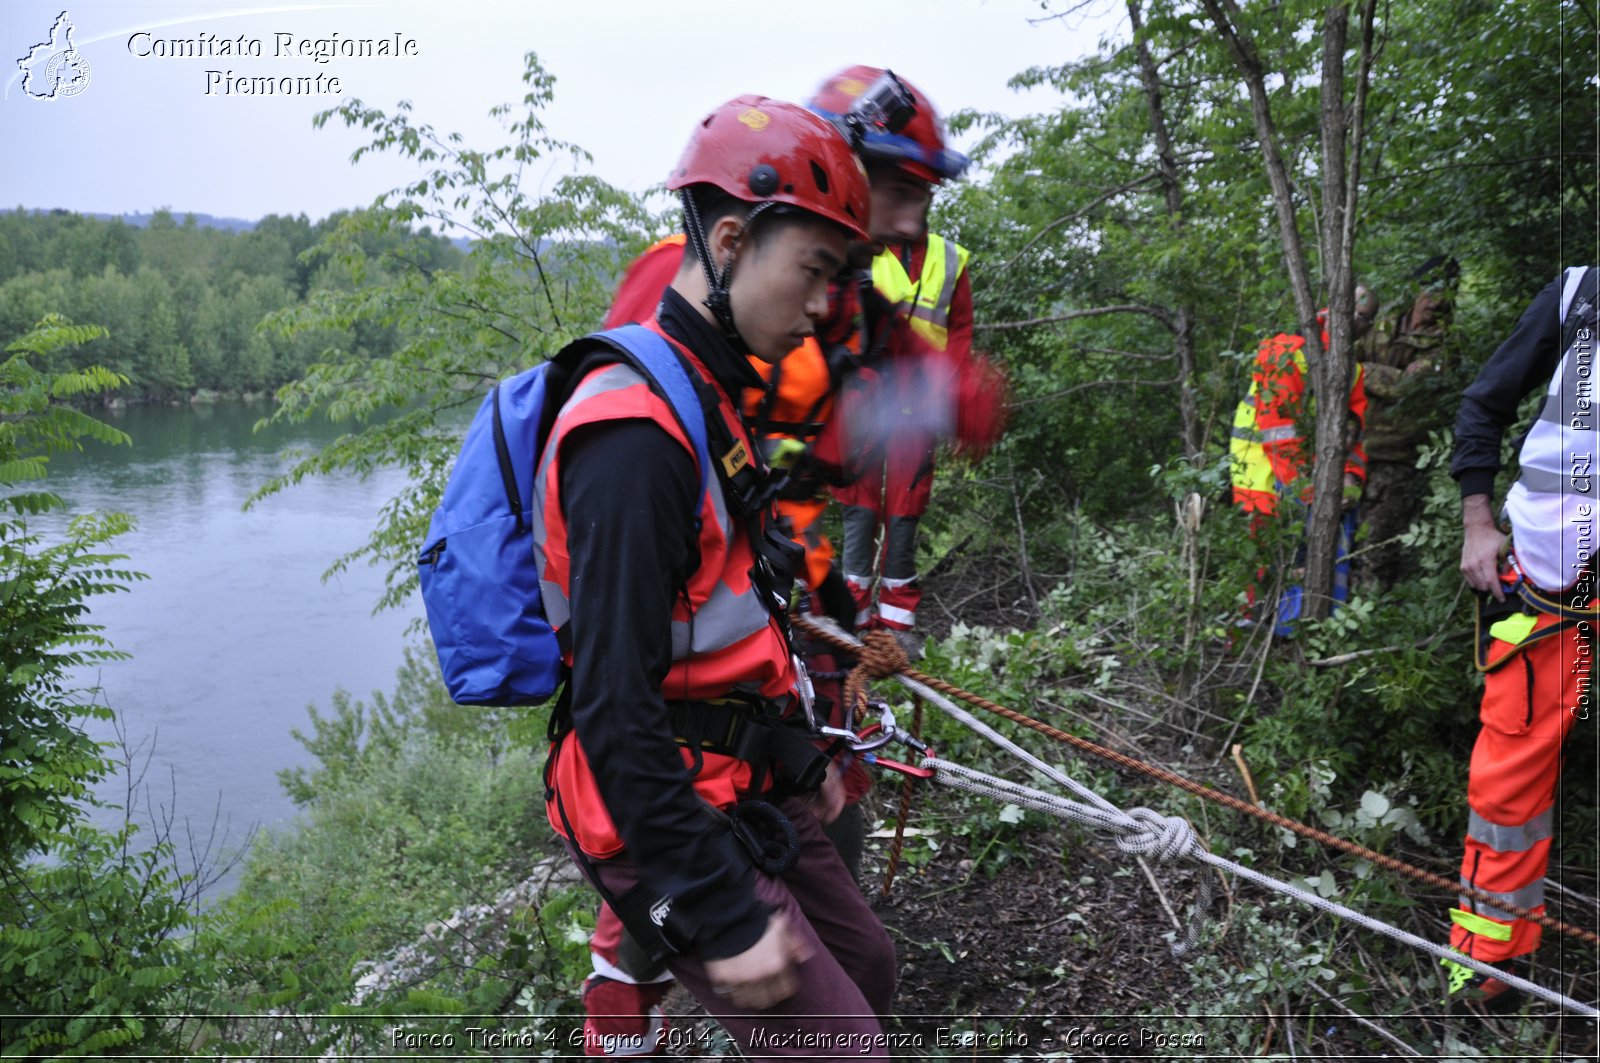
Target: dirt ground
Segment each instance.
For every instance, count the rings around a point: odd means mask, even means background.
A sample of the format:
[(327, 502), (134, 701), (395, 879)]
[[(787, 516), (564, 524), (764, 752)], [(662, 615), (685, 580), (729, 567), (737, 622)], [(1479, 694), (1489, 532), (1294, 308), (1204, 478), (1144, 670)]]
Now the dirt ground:
[[(1193, 997), (1192, 972), (1247, 962), (1233, 935), (1216, 940), (1216, 924), (1229, 922), (1230, 899), (1218, 899), (1208, 946), (1186, 962), (1170, 955), (1171, 922), (1142, 874), (1108, 842), (1068, 838), (1058, 831), (1028, 831), (1017, 854), (990, 876), (958, 839), (916, 869), (902, 868), (887, 899), (880, 898), (887, 841), (878, 840), (863, 869), (863, 887), (898, 947), (899, 984), (889, 1031), (898, 1038), (894, 1058), (1125, 1060), (1151, 1058), (1227, 1060), (1408, 1058), (1371, 1027), (1410, 1035), (1409, 1045), (1428, 1059), (1470, 1058), (1414, 1037), (1419, 1023), (1440, 1040), (1448, 1033), (1483, 1052), (1508, 1043), (1516, 1020), (1410, 1012), (1351, 1018), (1324, 1007), (1290, 1016), (1281, 1010), (1240, 1020), (1230, 1016), (1176, 1017)], [(678, 1058), (724, 1058), (738, 1054), (688, 995), (676, 988), (665, 1003), (672, 1022), (682, 1034)], [(1596, 1059), (1595, 1026), (1585, 1020), (1520, 1019), (1543, 1024), (1547, 1051), (1534, 1058), (1567, 1061)], [(1186, 912), (1194, 890), (1193, 872), (1157, 869), (1156, 875), (1175, 906)], [(1593, 955), (1583, 973), (1562, 987), (1582, 1000), (1595, 998)], [(1247, 906), (1260, 898), (1236, 894), (1230, 903)]]

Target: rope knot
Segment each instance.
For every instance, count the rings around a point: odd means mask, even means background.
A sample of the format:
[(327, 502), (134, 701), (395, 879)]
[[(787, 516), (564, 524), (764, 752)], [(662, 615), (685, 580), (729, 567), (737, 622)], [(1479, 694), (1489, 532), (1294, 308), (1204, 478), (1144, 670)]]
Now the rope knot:
[(1126, 817), (1130, 822), (1119, 831), (1115, 841), (1119, 848), (1128, 853), (1153, 855), (1159, 862), (1190, 854), (1199, 843), (1191, 823), (1178, 816), (1163, 816), (1146, 807), (1139, 807), (1126, 811)]
[(853, 650), (857, 658), (857, 663), (846, 679), (843, 691), (844, 703), (849, 709), (851, 719), (857, 727), (864, 720), (867, 709), (867, 684), (870, 679), (883, 679), (909, 669), (910, 661), (904, 650), (891, 632), (883, 629), (875, 629), (863, 633), (860, 647)]
[(890, 631), (883, 629), (875, 629), (866, 632), (862, 637), (863, 646), (858, 655), (859, 664), (866, 669), (868, 675), (875, 679), (882, 679), (902, 672), (909, 668), (911, 663), (903, 647)]

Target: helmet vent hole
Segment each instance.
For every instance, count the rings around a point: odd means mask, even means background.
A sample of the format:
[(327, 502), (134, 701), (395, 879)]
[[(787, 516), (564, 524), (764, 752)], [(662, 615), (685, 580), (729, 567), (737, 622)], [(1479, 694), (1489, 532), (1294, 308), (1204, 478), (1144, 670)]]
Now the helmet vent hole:
[(783, 187), (785, 194), (793, 194), (794, 190), (793, 184), (785, 184)]
[(826, 195), (829, 193), (829, 180), (826, 171), (814, 161), (811, 161), (810, 167), (814, 182), (819, 191)]

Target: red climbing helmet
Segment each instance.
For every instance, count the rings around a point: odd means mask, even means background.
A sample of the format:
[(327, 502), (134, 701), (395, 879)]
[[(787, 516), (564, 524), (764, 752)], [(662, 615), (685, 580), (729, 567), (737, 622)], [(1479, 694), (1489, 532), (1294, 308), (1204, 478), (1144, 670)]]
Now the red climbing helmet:
[[(946, 147), (943, 123), (931, 102), (918, 88), (902, 79), (896, 79), (911, 95), (916, 111), (897, 133), (880, 127), (868, 130), (862, 139), (860, 151), (868, 160), (893, 163), (920, 179), (934, 183), (961, 178), (970, 162), (967, 157)], [(825, 82), (808, 106), (834, 124), (842, 121), (859, 99), (887, 72), (883, 69), (864, 65), (856, 65), (839, 72)]]
[(757, 95), (743, 95), (718, 106), (700, 122), (666, 185), (671, 191), (697, 184), (710, 184), (736, 198), (754, 203), (779, 203), (801, 208), (843, 226), (854, 239), (867, 240), (871, 190), (864, 170), (849, 143), (828, 121), (797, 105)]

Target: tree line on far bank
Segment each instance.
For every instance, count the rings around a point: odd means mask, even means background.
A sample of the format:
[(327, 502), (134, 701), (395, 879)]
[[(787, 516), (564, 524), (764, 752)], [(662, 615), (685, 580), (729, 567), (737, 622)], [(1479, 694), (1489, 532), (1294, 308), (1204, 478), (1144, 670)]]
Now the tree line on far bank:
[[(392, 330), (367, 321), (286, 334), (258, 327), (270, 314), (302, 306), (329, 289), (348, 289), (358, 282), (325, 255), (305, 254), (337, 228), (346, 211), (312, 223), (306, 216), (268, 215), (245, 233), (202, 227), (191, 214), (180, 218), (164, 208), (155, 212), (146, 228), (61, 210), (38, 213), (20, 209), (0, 213), (0, 335), (23, 335), (49, 312), (104, 326), (108, 337), (91, 348), (59, 351), (45, 371), (68, 372), (85, 368), (89, 361), (122, 375), (130, 382), (116, 394), (123, 401), (167, 401), (206, 392), (236, 395), (269, 392), (300, 376), (332, 347), (376, 358), (388, 355), (396, 345)], [(368, 253), (389, 263), (403, 261), (425, 269), (451, 268), (462, 260), (462, 252), (443, 237), (424, 230), (368, 233)]]

